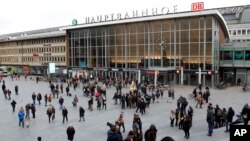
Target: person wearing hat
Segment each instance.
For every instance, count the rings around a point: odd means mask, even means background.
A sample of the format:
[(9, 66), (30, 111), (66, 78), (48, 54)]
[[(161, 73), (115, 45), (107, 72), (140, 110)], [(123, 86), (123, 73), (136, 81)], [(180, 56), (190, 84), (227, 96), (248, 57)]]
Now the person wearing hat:
[(145, 139), (145, 141), (156, 141), (157, 134), (157, 130), (155, 125), (153, 124), (151, 124), (149, 129), (147, 129), (144, 135)]

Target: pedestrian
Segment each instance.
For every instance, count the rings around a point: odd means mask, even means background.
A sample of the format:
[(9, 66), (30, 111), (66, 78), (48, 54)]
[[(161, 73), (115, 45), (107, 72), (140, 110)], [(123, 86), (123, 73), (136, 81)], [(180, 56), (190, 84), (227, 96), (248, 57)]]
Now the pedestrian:
[(63, 122), (64, 124), (65, 119), (66, 119), (68, 123), (68, 111), (65, 106), (64, 106), (62, 110)]
[(226, 131), (224, 132), (226, 132), (230, 131), (230, 127), (227, 127), (232, 124), (233, 117), (235, 114), (235, 113), (232, 107), (229, 107), (229, 108), (226, 115)]
[(123, 127), (123, 132), (125, 132), (124, 119), (124, 117), (122, 113), (121, 113), (117, 121), (117, 122), (119, 126), (119, 131), (121, 126)]
[(190, 127), (192, 127), (192, 126), (193, 112), (194, 112), (192, 107), (190, 105), (188, 111), (189, 112), (187, 112), (189, 116), (190, 120)]
[(147, 129), (144, 135), (145, 139), (145, 141), (156, 141), (157, 134), (157, 130), (154, 124), (151, 124), (149, 129)]
[(38, 75), (36, 78), (36, 83), (38, 83), (39, 79)]
[(161, 141), (175, 141), (172, 137), (168, 136), (167, 136), (163, 138), (162, 137)]
[(88, 103), (88, 109), (91, 111), (93, 111), (93, 97), (91, 96), (89, 96)]
[(63, 81), (60, 86), (60, 90), (62, 94), (63, 92)]
[(30, 114), (30, 108), (31, 108), (30, 104), (27, 104), (25, 107), (26, 115), (29, 116)]
[(52, 114), (52, 110), (50, 106), (47, 110), (47, 113), (49, 122), (50, 124)]
[(81, 122), (81, 119), (82, 117), (83, 121), (85, 121), (84, 114), (85, 116), (85, 111), (83, 107), (81, 105), (79, 108), (79, 113), (80, 117), (79, 122)]
[(126, 138), (127, 139), (122, 140), (125, 141), (135, 141), (133, 140), (134, 138), (134, 131), (131, 130), (131, 132), (130, 130)]
[(174, 127), (175, 114), (174, 110), (171, 110), (170, 117), (170, 126), (173, 127)]
[(48, 97), (46, 93), (44, 96), (45, 106), (47, 106)]
[(15, 94), (18, 95), (18, 85), (15, 85)]
[(247, 103), (246, 103), (243, 108), (241, 114), (243, 118), (244, 124), (244, 125), (248, 125), (248, 123), (250, 116), (250, 109)]
[(32, 95), (33, 104), (35, 105), (36, 95), (34, 91)]
[(66, 91), (67, 96), (69, 96), (69, 92), (70, 90), (68, 85), (65, 89)]
[(24, 120), (25, 114), (23, 108), (24, 107), (21, 107), (18, 114), (19, 122), (19, 126), (23, 125), (22, 126), (24, 129)]
[(208, 106), (207, 112), (207, 116), (208, 130), (208, 136), (212, 136), (214, 125), (214, 119), (215, 121), (214, 113), (215, 115), (211, 102)]
[(191, 120), (189, 115), (188, 114), (184, 116), (183, 127), (184, 132), (185, 134), (185, 138), (188, 139), (189, 139), (190, 133), (189, 132), (191, 125), (190, 127), (191, 123)]
[(27, 128), (29, 128), (29, 124), (30, 118), (27, 114), (25, 117), (25, 120)]
[(37, 96), (37, 99), (39, 103), (39, 106), (41, 104), (42, 96), (40, 92), (39, 92)]
[(55, 112), (56, 112), (54, 107), (53, 105), (51, 109), (52, 113), (52, 121), (56, 120), (55, 119)]
[(7, 88), (8, 100), (11, 100), (11, 91), (8, 89)]
[(107, 134), (108, 138), (107, 136), (107, 141), (122, 141), (122, 135), (119, 130), (119, 127), (114, 125), (113, 124)]
[(69, 141), (73, 141), (75, 133), (75, 130), (73, 126), (71, 124), (67, 129), (66, 134), (67, 132), (68, 139)]
[(52, 99), (52, 94), (49, 94), (48, 99), (49, 105), (51, 105)]
[(31, 104), (30, 108), (32, 113), (33, 118), (35, 118), (35, 115), (36, 109), (34, 104)]
[(15, 110), (16, 104), (17, 104), (15, 100), (13, 99), (11, 103), (12, 109), (13, 107), (13, 113)]
[(241, 78), (238, 78), (237, 81), (237, 86), (240, 86), (241, 82)]
[(62, 109), (64, 101), (64, 99), (62, 97), (61, 95), (59, 99), (60, 109)]
[(39, 135), (39, 137), (37, 137), (37, 141), (42, 141), (42, 139)]
[(74, 105), (72, 106), (77, 106), (78, 100), (78, 98), (76, 94), (75, 96), (72, 103)]
[[(107, 101), (105, 96), (102, 96), (102, 109), (105, 109), (106, 111), (106, 101)], [(124, 106), (125, 108), (125, 103)]]

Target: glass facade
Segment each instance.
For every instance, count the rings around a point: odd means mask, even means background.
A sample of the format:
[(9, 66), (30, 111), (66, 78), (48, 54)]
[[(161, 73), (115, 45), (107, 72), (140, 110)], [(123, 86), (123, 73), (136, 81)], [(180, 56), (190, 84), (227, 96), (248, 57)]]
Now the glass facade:
[[(199, 66), (203, 71), (210, 70), (214, 70), (214, 68), (218, 68), (214, 62), (219, 62), (219, 52), (215, 48), (219, 48), (219, 45), (213, 43), (215, 42), (219, 42), (220, 35), (215, 34), (219, 34), (221, 29), (216, 19), (212, 16), (206, 16), (201, 16), (185, 18), (171, 19), (162, 19), (151, 21), (147, 21), (132, 23), (127, 23), (94, 27), (84, 28), (80, 29), (68, 30), (67, 35), (69, 50), (69, 61), (68, 63), (69, 67), (92, 68), (111, 68), (147, 70), (151, 68), (170, 68), (168, 67), (178, 68), (183, 67), (185, 74), (185, 70), (198, 70)], [(192, 74), (187, 74), (187, 82), (183, 82), (188, 84), (193, 83), (188, 80)]]

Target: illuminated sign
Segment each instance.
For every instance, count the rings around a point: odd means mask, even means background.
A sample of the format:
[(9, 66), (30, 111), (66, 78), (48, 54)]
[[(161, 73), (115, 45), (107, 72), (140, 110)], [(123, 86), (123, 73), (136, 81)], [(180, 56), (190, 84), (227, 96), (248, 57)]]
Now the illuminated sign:
[(198, 2), (196, 3), (192, 3), (191, 6), (191, 11), (199, 11), (204, 10), (204, 2)]

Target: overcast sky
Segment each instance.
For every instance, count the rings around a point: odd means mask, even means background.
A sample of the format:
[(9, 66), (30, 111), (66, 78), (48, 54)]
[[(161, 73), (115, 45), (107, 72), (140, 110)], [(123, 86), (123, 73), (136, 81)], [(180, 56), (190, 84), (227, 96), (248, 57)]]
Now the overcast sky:
[(231, 6), (246, 5), (250, 4), (250, 0), (0, 0), (0, 35), (5, 34), (38, 29), (61, 26), (71, 25), (72, 19), (77, 19), (79, 23), (83, 23), (86, 17), (95, 17), (98, 15), (113, 14), (131, 12), (134, 10), (138, 10), (138, 11), (147, 9), (167, 7), (171, 8), (175, 5), (177, 5), (177, 12), (187, 11), (191, 11), (191, 4), (195, 2), (204, 2), (205, 9)]

